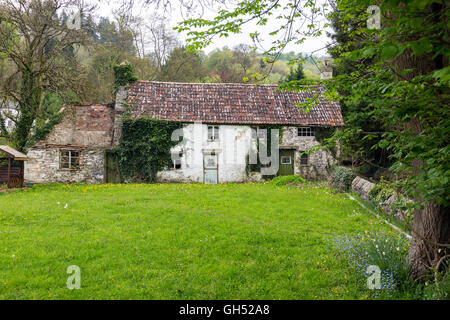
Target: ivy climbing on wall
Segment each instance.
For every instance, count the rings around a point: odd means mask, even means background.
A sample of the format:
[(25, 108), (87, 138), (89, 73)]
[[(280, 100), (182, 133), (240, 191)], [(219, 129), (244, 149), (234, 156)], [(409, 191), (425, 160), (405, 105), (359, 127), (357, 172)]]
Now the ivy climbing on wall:
[(178, 141), (172, 141), (172, 133), (183, 126), (180, 122), (172, 122), (148, 118), (139, 118), (137, 119), (126, 119), (123, 121), (122, 134), (119, 146), (114, 150), (117, 154), (119, 162), (119, 167), (122, 178), (127, 182), (141, 182), (150, 183), (156, 181), (156, 174), (160, 171), (165, 169), (171, 162), (170, 149), (180, 142)]
[(113, 87), (114, 91), (114, 95), (116, 94), (119, 87), (124, 86), (125, 86), (138, 80), (138, 78), (135, 74), (132, 65), (126, 62), (122, 63), (113, 67), (114, 75), (114, 83)]
[(30, 148), (31, 147), (38, 142), (46, 139), (48, 135), (52, 132), (53, 128), (60, 123), (68, 111), (66, 109), (65, 111), (59, 112), (56, 114), (52, 115), (50, 119), (41, 127), (37, 128), (35, 132), (31, 135), (27, 142), (25, 146), (26, 148)]

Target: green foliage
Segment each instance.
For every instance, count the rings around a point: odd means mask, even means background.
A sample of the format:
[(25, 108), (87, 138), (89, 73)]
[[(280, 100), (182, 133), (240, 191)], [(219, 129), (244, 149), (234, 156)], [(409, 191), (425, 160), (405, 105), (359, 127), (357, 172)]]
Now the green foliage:
[[(1, 219), (0, 249), (1, 281), (0, 299), (32, 299), (40, 296), (50, 300), (91, 299), (212, 299), (367, 299), (367, 289), (359, 290), (353, 273), (346, 262), (337, 261), (327, 244), (332, 232), (339, 234), (360, 233), (369, 228), (375, 232), (390, 228), (362, 210), (357, 203), (344, 196), (331, 194), (329, 189), (306, 185), (302, 188), (281, 188), (268, 183), (247, 184), (205, 185), (201, 184), (35, 185), (32, 189), (17, 193), (0, 195)], [(68, 290), (65, 284), (67, 265), (77, 264), (82, 270), (81, 290)], [(350, 214), (356, 209), (362, 213), (358, 216)]]
[(273, 179), (270, 183), (276, 186), (292, 185), (296, 185), (305, 183), (306, 181), (305, 179), (298, 175), (292, 175), (290, 176), (280, 176)]
[(395, 215), (401, 211), (404, 222), (408, 223), (412, 223), (412, 208), (414, 208), (414, 203), (411, 202), (409, 198), (395, 190), (393, 184), (381, 178), (381, 181), (372, 188), (369, 193), (369, 199), (374, 206), (379, 210), (384, 212), (385, 208), (385, 204), (393, 195), (395, 200), (390, 204), (391, 215)]
[(424, 294), (425, 300), (450, 300), (450, 272), (446, 271), (447, 272), (441, 272), (437, 274), (438, 278), (433, 281), (429, 281), (425, 282)]
[(42, 126), (36, 129), (36, 130), (30, 137), (27, 142), (26, 147), (26, 148), (30, 148), (31, 147), (36, 143), (38, 142), (46, 139), (56, 125), (60, 123), (66, 113), (66, 111), (62, 111), (64, 112), (59, 112), (50, 116), (49, 120)]
[(305, 79), (305, 74), (303, 70), (303, 66), (300, 62), (295, 69), (291, 67), (289, 74), (286, 77), (283, 81), (284, 82), (299, 81)]
[(370, 190), (369, 195), (369, 200), (371, 200), (376, 206), (376, 207), (380, 209), (384, 202), (388, 200), (391, 196), (395, 195), (396, 193), (395, 189), (393, 189), (389, 183), (383, 180), (382, 179), (379, 183), (375, 184), (375, 186)]
[(356, 177), (356, 176), (352, 169), (346, 167), (338, 166), (337, 166), (332, 169), (333, 170), (332, 175), (332, 185), (340, 191), (343, 192), (350, 190), (353, 181)]
[(207, 70), (203, 63), (203, 57), (198, 53), (189, 52), (183, 47), (173, 49), (161, 70), (157, 80), (175, 82), (203, 82), (203, 81), (207, 74)]
[(316, 140), (332, 153), (333, 156), (336, 157), (336, 146), (338, 142), (332, 139), (338, 129), (335, 127), (326, 127), (318, 126), (316, 127), (315, 128), (315, 136)]
[[(407, 258), (409, 247), (407, 238), (400, 234), (394, 233), (386, 233), (382, 232), (374, 233), (367, 232), (354, 235), (349, 235), (337, 236), (332, 243), (332, 247), (337, 253), (337, 258), (346, 261), (349, 267), (353, 272), (361, 289), (367, 293), (371, 299), (397, 299), (401, 297), (406, 297), (410, 299), (420, 299), (424, 297), (421, 286), (414, 283), (409, 276), (409, 264)], [(380, 268), (381, 272), (381, 289), (371, 290), (367, 287), (367, 280), (369, 276), (367, 272), (369, 266), (376, 266)]]
[[(381, 126), (373, 134), (357, 133), (365, 140), (376, 139), (372, 149), (384, 150), (392, 164), (391, 168), (400, 178), (397, 186), (409, 196), (425, 201), (433, 201), (441, 205), (448, 206), (450, 199), (449, 187), (450, 181), (450, 153), (448, 143), (450, 139), (450, 110), (447, 106), (449, 97), (448, 84), (444, 76), (450, 51), (443, 46), (444, 38), (449, 36), (443, 33), (449, 14), (442, 3), (424, 1), (410, 1), (407, 6), (397, 6), (392, 2), (383, 2), (380, 11), (389, 13), (381, 30), (370, 30), (363, 28), (349, 31), (348, 37), (353, 47), (345, 57), (353, 62), (356, 67), (352, 73), (339, 78), (334, 87), (339, 86), (350, 93), (345, 100), (350, 103), (367, 98), (367, 115)], [(346, 0), (339, 2), (339, 12), (349, 12), (354, 13), (370, 4), (370, 1), (357, 1)], [(356, 19), (345, 14), (340, 21), (345, 25)], [(373, 60), (368, 68), (362, 61), (369, 56)], [(364, 14), (355, 18), (363, 23), (368, 18)], [(442, 77), (434, 77), (442, 73)], [(357, 38), (359, 43), (355, 45)]]
[(118, 88), (122, 86), (126, 86), (138, 80), (137, 76), (135, 74), (132, 66), (128, 63), (122, 63), (124, 64), (114, 66), (113, 68), (114, 74), (114, 84), (113, 88), (115, 93), (117, 92)]
[[(81, 96), (86, 90), (86, 82), (81, 80), (84, 69), (75, 54), (74, 46), (86, 43), (87, 38), (82, 30), (69, 29), (60, 13), (72, 5), (68, 2), (42, 1), (24, 1), (18, 6), (13, 2), (2, 2), (0, 13), (0, 55), (8, 65), (1, 68), (0, 77), (0, 93), (1, 99), (12, 103), (17, 106), (17, 115), (14, 120), (15, 126), (9, 137), (19, 151), (24, 151), (29, 142), (30, 135), (41, 127), (45, 121), (49, 121), (56, 111), (49, 112), (47, 96), (56, 96), (68, 104), (72, 99), (73, 95)], [(86, 9), (85, 5), (81, 5), (80, 9)]]
[(137, 119), (125, 119), (123, 122), (122, 134), (120, 144), (116, 150), (119, 160), (119, 166), (121, 175), (126, 182), (154, 182), (156, 179), (156, 174), (170, 164), (171, 158), (170, 149), (179, 142), (172, 141), (172, 133), (177, 129), (182, 127), (182, 123), (145, 118)]

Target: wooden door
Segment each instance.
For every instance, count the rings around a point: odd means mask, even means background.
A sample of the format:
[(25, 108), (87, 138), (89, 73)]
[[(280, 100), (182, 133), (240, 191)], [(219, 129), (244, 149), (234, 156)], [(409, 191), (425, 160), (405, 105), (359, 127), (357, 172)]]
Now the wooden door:
[(105, 182), (108, 183), (117, 184), (121, 183), (121, 179), (120, 175), (118, 158), (116, 154), (110, 151), (106, 151), (105, 154)]
[(283, 150), (283, 149), (279, 151), (280, 161), (279, 174), (279, 176), (283, 176), (294, 175), (294, 163), (295, 157), (294, 159), (295, 154), (295, 150)]

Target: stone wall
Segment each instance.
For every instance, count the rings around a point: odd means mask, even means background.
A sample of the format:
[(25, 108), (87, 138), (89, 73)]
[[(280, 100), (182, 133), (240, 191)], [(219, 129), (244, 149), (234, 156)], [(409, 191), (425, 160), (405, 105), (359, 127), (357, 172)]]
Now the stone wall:
[(375, 184), (371, 182), (360, 177), (357, 177), (353, 180), (352, 185), (352, 190), (363, 198), (364, 200), (369, 201), (369, 194), (372, 189), (375, 185)]
[[(247, 165), (249, 150), (256, 150), (258, 144), (252, 138), (252, 127), (243, 125), (219, 125), (219, 141), (207, 142), (207, 125), (200, 123), (186, 125), (183, 130), (183, 142), (172, 149), (172, 153), (184, 152), (181, 161), (181, 169), (175, 170), (168, 170), (158, 173), (158, 181), (163, 182), (203, 182), (204, 171), (203, 166), (203, 160), (204, 154), (213, 151), (218, 155), (219, 168), (218, 169), (219, 183), (257, 181), (261, 181), (263, 176), (258, 172), (247, 173)], [(297, 128), (293, 127), (285, 127), (283, 131), (281, 148), (295, 149), (294, 173), (308, 179), (323, 179), (328, 177), (328, 168), (336, 162), (330, 152), (322, 150), (312, 153), (309, 157), (307, 166), (300, 166), (300, 154), (319, 144), (315, 137), (298, 137)]]
[(27, 155), (31, 160), (25, 163), (25, 179), (27, 182), (42, 183), (56, 182), (61, 183), (86, 183), (90, 184), (103, 183), (105, 176), (104, 149), (87, 149), (81, 150), (80, 159), (80, 168), (75, 170), (63, 169), (59, 168), (60, 148), (50, 148), (40, 149), (36, 148), (30, 150)]
[[(359, 195), (366, 201), (370, 202), (382, 211), (388, 215), (393, 216), (400, 220), (405, 220), (409, 211), (405, 211), (398, 209), (393, 210), (392, 205), (399, 200), (399, 196), (393, 192), (386, 197), (381, 200), (377, 199), (371, 199), (369, 196), (370, 192), (375, 186), (375, 184), (371, 182), (360, 177), (356, 177), (352, 183), (352, 190)], [(412, 202), (412, 201), (406, 198), (407, 202)]]
[(114, 108), (104, 105), (82, 105), (75, 106), (67, 110), (65, 115), (62, 121), (54, 127), (52, 131), (45, 140), (37, 143), (35, 147), (40, 148), (48, 146), (66, 146), (91, 147), (95, 148), (104, 147), (106, 148), (111, 146), (114, 117)]
[[(69, 183), (79, 182), (94, 183), (104, 183), (104, 151), (118, 144), (120, 139), (122, 120), (122, 115), (125, 110), (125, 104), (127, 91), (122, 87), (118, 92), (116, 106), (98, 105), (83, 105), (75, 106), (67, 110), (63, 120), (56, 126), (45, 140), (39, 142), (29, 150), (28, 156), (31, 160), (27, 164), (25, 170), (25, 180), (40, 183), (56, 182)], [(256, 150), (257, 144), (252, 137), (252, 128), (247, 125), (220, 125), (218, 141), (208, 141), (207, 134), (207, 124), (197, 123), (192, 123), (184, 125), (184, 141), (172, 149), (173, 153), (183, 152), (181, 169), (173, 170), (168, 169), (158, 174), (159, 182), (203, 182), (204, 176), (203, 162), (205, 154), (213, 152), (217, 154), (218, 160), (218, 183), (257, 181), (262, 180), (261, 173), (249, 173), (248, 159), (250, 150)], [(308, 179), (323, 179), (328, 177), (328, 168), (336, 162), (330, 152), (322, 150), (310, 154), (307, 166), (301, 166), (301, 153), (319, 144), (315, 137), (298, 137), (297, 127), (284, 127), (282, 135), (281, 149), (295, 149), (294, 173)], [(61, 169), (59, 161), (61, 149), (81, 151), (80, 169), (75, 170)]]
[[(102, 105), (78, 105), (72, 107), (67, 110), (61, 122), (55, 126), (45, 140), (39, 142), (28, 150), (27, 156), (31, 159), (25, 165), (25, 180), (30, 182), (39, 183), (50, 183), (54, 182), (65, 183), (80, 183), (80, 182), (92, 184), (99, 183), (103, 183), (105, 175), (104, 150), (111, 147), (113, 137), (114, 119), (115, 112), (112, 106)], [(69, 150), (80, 151), (80, 168), (71, 170), (60, 168), (60, 150)]]

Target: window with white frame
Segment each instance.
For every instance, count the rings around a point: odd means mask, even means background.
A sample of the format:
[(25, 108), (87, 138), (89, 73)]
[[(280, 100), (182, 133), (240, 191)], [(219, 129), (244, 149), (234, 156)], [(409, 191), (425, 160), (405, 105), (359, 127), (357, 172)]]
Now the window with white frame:
[(314, 127), (299, 127), (298, 130), (298, 136), (301, 137), (314, 137), (315, 135), (315, 131)]
[(172, 155), (172, 165), (171, 169), (174, 170), (178, 170), (182, 169), (181, 159), (183, 155), (183, 152), (179, 152)]
[(215, 141), (219, 140), (219, 126), (208, 126), (208, 141)]
[(60, 169), (76, 170), (80, 168), (80, 151), (74, 150), (60, 150)]
[(282, 156), (281, 159), (281, 164), (285, 165), (289, 165), (292, 164), (292, 158), (289, 156)]

